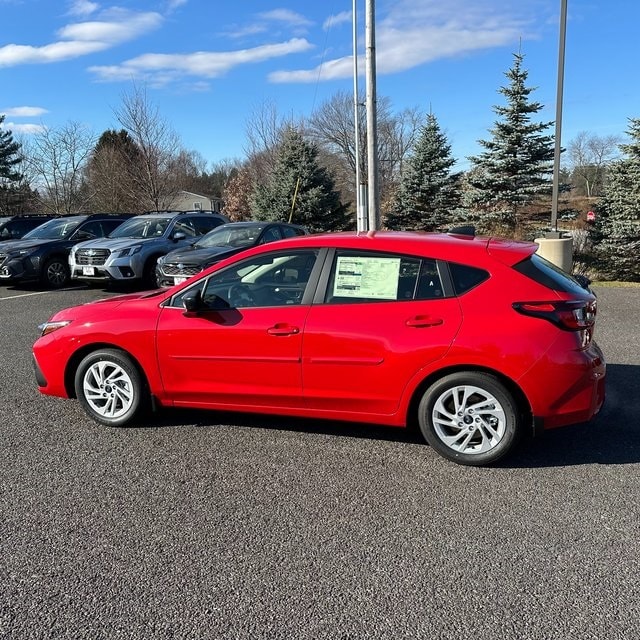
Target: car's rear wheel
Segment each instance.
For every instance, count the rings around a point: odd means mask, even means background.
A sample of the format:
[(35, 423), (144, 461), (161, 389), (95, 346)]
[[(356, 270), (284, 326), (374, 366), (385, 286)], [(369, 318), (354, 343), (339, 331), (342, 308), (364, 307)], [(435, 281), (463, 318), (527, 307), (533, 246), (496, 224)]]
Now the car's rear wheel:
[(55, 257), (48, 260), (43, 267), (42, 276), (43, 282), (48, 286), (55, 289), (65, 286), (69, 280), (70, 274), (68, 264), (61, 258)]
[(516, 400), (506, 387), (494, 376), (479, 372), (460, 372), (445, 376), (431, 385), (425, 392), (419, 404), (418, 415), (420, 429), (427, 442), (444, 457), (461, 464), (478, 466), (492, 463), (507, 455), (517, 443), (522, 431), (522, 417)]
[(131, 422), (140, 412), (145, 402), (147, 393), (143, 379), (135, 364), (124, 352), (113, 349), (104, 349), (89, 354), (80, 362), (75, 375), (75, 387), (76, 395), (87, 414), (98, 422), (110, 426), (123, 426)]

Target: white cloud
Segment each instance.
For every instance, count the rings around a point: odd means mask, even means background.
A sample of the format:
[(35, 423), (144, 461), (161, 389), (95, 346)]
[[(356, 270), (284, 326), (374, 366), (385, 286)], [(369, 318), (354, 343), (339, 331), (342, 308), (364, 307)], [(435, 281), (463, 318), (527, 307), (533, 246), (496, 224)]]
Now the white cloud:
[[(393, 5), (390, 13), (380, 19), (376, 26), (376, 65), (378, 74), (388, 74), (400, 72), (440, 59), (466, 54), (476, 50), (506, 45), (517, 41), (524, 33), (526, 22), (516, 15), (509, 15), (503, 5), (499, 10), (493, 6), (491, 0), (480, 0), (472, 7), (463, 0), (450, 0), (446, 3), (434, 0), (403, 0)], [(276, 83), (311, 83), (316, 81), (349, 78), (353, 72), (352, 55), (326, 61), (316, 68), (287, 71), (277, 71), (269, 75), (269, 81)]]
[(40, 107), (22, 106), (20, 107), (15, 107), (4, 109), (5, 110), (0, 109), (0, 113), (12, 117), (35, 117), (43, 115), (49, 111)]
[(332, 15), (328, 18), (327, 18), (323, 24), (323, 29), (326, 30), (337, 26), (344, 23), (352, 21), (352, 11), (345, 11), (334, 15)]
[(99, 9), (99, 5), (97, 3), (86, 0), (73, 0), (70, 7), (69, 12), (70, 15), (87, 16), (93, 13)]
[(259, 17), (265, 20), (275, 22), (280, 22), (289, 26), (302, 27), (311, 26), (313, 23), (301, 14), (287, 9), (277, 9), (260, 13)]
[(170, 12), (175, 10), (181, 6), (182, 6), (188, 2), (188, 0), (168, 0), (167, 3), (167, 10)]
[(1, 127), (8, 129), (14, 134), (35, 134), (43, 132), (47, 128), (41, 124), (21, 124), (10, 122), (8, 123), (4, 123)]
[(0, 67), (8, 67), (31, 63), (49, 63), (72, 59), (107, 49), (117, 44), (130, 40), (159, 27), (164, 19), (156, 12), (139, 13), (117, 8), (113, 8), (102, 13), (99, 20), (73, 23), (58, 30), (59, 41), (40, 46), (10, 44), (0, 47)]
[(142, 78), (156, 85), (161, 85), (182, 78), (186, 75), (208, 78), (219, 77), (235, 67), (247, 64), (253, 64), (270, 59), (306, 51), (313, 47), (306, 39), (295, 38), (285, 42), (228, 52), (208, 52), (204, 51), (187, 54), (145, 54), (113, 66), (95, 66), (88, 69), (104, 81), (118, 81)]

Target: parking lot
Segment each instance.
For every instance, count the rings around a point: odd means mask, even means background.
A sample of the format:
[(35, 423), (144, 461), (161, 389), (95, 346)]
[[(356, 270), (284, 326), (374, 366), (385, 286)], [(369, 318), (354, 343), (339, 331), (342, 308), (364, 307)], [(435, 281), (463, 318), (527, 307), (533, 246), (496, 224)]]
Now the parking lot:
[(42, 292), (35, 288), (0, 288), (0, 638), (295, 638), (484, 638), (630, 639), (640, 637), (640, 330), (640, 288), (598, 288), (599, 310), (596, 338), (608, 359), (608, 400), (601, 414), (592, 423), (549, 432), (495, 468), (465, 468), (441, 459), (413, 433), (380, 427), (189, 411), (166, 411), (141, 428), (109, 429), (90, 422), (77, 403), (38, 395), (29, 351), (39, 324), (60, 308), (113, 294), (87, 288)]

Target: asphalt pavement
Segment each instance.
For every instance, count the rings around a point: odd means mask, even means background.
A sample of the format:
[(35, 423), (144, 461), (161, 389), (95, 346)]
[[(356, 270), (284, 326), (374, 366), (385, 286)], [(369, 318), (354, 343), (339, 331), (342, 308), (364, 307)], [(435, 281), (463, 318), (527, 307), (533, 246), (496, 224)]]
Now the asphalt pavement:
[(608, 400), (595, 421), (546, 433), (497, 468), (464, 468), (441, 459), (413, 433), (374, 426), (184, 411), (164, 411), (143, 427), (127, 429), (102, 428), (86, 417), (77, 402), (40, 396), (35, 385), (30, 348), (38, 334), (36, 325), (60, 308), (106, 295), (101, 289), (40, 292), (34, 288), (0, 288), (0, 638), (7, 639), (402, 639), (640, 639), (640, 288), (600, 288), (596, 337), (608, 361)]

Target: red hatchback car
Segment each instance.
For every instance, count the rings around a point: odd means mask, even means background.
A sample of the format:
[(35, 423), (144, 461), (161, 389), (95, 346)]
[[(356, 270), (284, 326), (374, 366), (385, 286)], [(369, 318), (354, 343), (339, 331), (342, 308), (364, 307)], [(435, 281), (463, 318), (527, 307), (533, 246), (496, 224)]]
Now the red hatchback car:
[(115, 426), (131, 424), (147, 405), (243, 411), (375, 423), (401, 427), (417, 422), (426, 441), (444, 457), (469, 466), (492, 463), (508, 453), (523, 434), (589, 420), (599, 411), (605, 396), (605, 360), (593, 337), (596, 309), (596, 297), (570, 276), (536, 254), (536, 244), (467, 235), (408, 232), (374, 232), (303, 236), (253, 248), (223, 261), (171, 289), (115, 297), (59, 311), (45, 325), (33, 349), (38, 387), (43, 394), (78, 398), (88, 414), (99, 423)]

